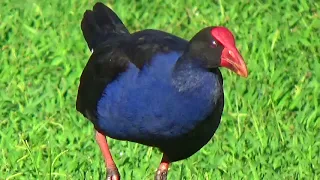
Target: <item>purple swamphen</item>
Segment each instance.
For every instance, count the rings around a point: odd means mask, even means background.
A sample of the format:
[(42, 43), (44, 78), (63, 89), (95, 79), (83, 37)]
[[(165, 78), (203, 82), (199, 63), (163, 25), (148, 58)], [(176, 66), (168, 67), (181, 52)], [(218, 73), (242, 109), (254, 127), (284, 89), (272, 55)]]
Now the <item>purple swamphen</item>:
[(163, 180), (167, 178), (168, 168), (170, 163), (190, 157), (204, 146), (211, 139), (219, 125), (224, 105), (223, 80), (218, 67), (225, 67), (244, 77), (248, 76), (246, 64), (236, 47), (233, 35), (227, 28), (219, 26), (213, 27), (207, 27), (201, 30), (189, 41), (159, 30), (146, 30), (130, 33), (116, 14), (109, 8), (101, 3), (96, 3), (92, 10), (87, 10), (84, 14), (81, 24), (83, 35), (92, 54), (82, 73), (79, 86), (76, 106), (77, 110), (93, 123), (96, 133), (96, 139), (104, 157), (107, 171), (107, 180), (119, 180), (120, 176), (109, 149), (106, 136), (119, 140), (125, 140), (159, 148), (164, 153), (161, 162), (155, 176), (156, 180)]

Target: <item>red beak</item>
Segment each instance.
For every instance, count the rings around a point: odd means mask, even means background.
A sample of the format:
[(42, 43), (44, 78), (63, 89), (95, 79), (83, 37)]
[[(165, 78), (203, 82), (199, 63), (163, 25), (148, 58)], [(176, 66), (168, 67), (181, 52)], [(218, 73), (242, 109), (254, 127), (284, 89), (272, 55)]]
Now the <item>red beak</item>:
[(232, 47), (225, 47), (222, 52), (221, 59), (221, 66), (224, 67), (225, 67), (233, 71), (238, 74), (238, 75), (246, 78), (248, 75), (248, 73), (246, 65), (241, 55), (237, 49), (238, 48)]

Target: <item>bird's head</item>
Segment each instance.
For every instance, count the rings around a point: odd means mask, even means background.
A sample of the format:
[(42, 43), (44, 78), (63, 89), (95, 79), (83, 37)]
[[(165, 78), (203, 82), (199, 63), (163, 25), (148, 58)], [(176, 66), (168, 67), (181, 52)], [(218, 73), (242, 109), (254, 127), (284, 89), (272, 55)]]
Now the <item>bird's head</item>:
[(233, 35), (230, 30), (224, 27), (219, 26), (215, 27), (209, 27), (205, 28), (200, 31), (191, 39), (189, 47), (189, 51), (196, 57), (201, 57), (203, 60), (207, 68), (225, 67), (231, 70), (239, 75), (243, 77), (247, 77), (248, 73), (246, 65), (240, 53), (235, 44), (235, 40)]

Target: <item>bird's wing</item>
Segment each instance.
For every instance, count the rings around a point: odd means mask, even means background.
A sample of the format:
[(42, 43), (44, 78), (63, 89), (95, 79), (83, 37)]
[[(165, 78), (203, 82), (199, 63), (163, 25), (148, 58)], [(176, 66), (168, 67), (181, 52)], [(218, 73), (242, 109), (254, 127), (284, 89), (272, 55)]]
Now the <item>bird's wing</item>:
[(119, 74), (126, 71), (129, 64), (130, 63), (134, 64), (137, 68), (141, 69), (145, 65), (149, 63), (153, 56), (159, 53), (176, 52), (182, 52), (187, 47), (188, 41), (164, 32), (155, 30), (146, 30), (131, 34), (133, 35), (120, 37), (111, 41), (107, 41), (99, 46), (95, 49), (81, 75), (79, 89), (78, 88), (77, 106), (77, 110), (89, 119), (95, 124), (97, 103), (101, 97), (103, 91), (107, 85), (116, 79)]

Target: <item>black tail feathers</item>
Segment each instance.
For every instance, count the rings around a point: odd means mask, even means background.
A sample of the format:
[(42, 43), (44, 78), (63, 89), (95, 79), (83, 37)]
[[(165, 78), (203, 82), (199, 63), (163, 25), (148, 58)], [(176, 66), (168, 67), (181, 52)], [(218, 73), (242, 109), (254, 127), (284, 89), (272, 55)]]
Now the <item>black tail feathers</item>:
[(94, 5), (93, 10), (87, 10), (84, 14), (83, 18), (81, 22), (81, 28), (85, 39), (87, 43), (90, 50), (92, 51), (100, 44), (107, 40), (108, 38), (120, 35), (128, 34), (129, 32), (120, 19), (113, 11), (102, 3), (99, 3), (99, 2)]

